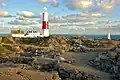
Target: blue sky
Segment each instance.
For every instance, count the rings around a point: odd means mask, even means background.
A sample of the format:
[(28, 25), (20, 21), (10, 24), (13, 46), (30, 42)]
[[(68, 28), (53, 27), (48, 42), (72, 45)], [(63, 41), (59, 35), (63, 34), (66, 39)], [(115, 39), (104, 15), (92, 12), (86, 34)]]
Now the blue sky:
[(4, 7), (0, 7), (3, 9), (6, 11), (7, 11), (11, 14), (16, 14), (17, 12), (24, 11), (30, 11), (37, 14), (41, 12), (44, 7), (47, 7), (48, 8), (48, 12), (51, 13), (57, 13), (55, 14), (59, 15), (67, 14), (70, 13), (68, 14), (76, 12), (76, 11), (71, 10), (73, 11), (67, 9), (66, 7), (62, 5), (62, 1), (59, 2), (60, 5), (56, 7), (53, 6), (49, 3), (40, 3), (36, 0), (4, 0), (4, 2), (8, 5)]
[[(67, 0), (63, 0), (58, 0), (59, 4), (59, 5), (55, 7), (56, 6), (52, 6), (52, 4), (48, 2), (49, 3), (45, 2), (47, 3), (38, 2), (37, 0), (4, 0), (4, 3), (8, 5), (6, 6), (0, 6), (0, 9), (4, 10), (8, 12), (10, 13), (8, 14), (14, 14), (14, 16), (17, 12), (24, 11), (30, 11), (34, 13), (38, 14), (42, 11), (43, 7), (47, 6), (46, 7), (48, 8), (48, 12), (50, 13), (54, 13), (58, 15), (73, 14), (79, 13), (83, 11), (87, 11), (89, 9), (81, 9), (83, 8), (76, 9), (72, 9), (72, 10), (67, 7), (63, 4), (65, 4), (65, 1), (66, 1), (67, 4)], [(119, 19), (120, 17), (120, 13), (119, 9), (120, 11), (120, 6), (115, 6), (113, 9), (109, 10), (109, 13), (107, 11), (103, 13), (105, 14), (108, 13), (108, 14), (110, 13), (112, 14), (112, 18), (115, 19)], [(68, 0), (69, 1), (75, 1), (73, 0)]]

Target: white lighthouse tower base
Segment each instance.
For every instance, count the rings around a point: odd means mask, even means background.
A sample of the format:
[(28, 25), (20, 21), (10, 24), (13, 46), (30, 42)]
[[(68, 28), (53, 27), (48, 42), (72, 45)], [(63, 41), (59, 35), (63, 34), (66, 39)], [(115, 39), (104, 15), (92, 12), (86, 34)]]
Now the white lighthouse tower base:
[(43, 32), (43, 36), (45, 37), (49, 37), (49, 29), (44, 29)]

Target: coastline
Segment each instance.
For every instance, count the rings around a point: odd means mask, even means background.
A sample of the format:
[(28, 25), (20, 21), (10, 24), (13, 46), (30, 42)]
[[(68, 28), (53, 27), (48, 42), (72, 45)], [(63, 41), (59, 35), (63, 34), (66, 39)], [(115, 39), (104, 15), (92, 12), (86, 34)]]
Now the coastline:
[[(107, 35), (105, 34), (51, 34), (51, 36), (62, 36), (66, 37), (79, 36), (83, 36), (94, 39), (107, 39)], [(120, 38), (120, 34), (111, 34), (111, 38), (114, 39), (119, 40)], [(11, 36), (11, 34), (0, 34), (0, 37), (4, 37)]]

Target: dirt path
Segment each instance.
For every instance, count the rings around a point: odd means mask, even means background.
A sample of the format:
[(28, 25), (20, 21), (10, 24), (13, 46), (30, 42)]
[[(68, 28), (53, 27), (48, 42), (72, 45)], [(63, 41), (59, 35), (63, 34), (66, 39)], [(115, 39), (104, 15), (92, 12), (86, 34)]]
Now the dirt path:
[(107, 73), (96, 69), (91, 67), (91, 66), (88, 65), (88, 61), (94, 59), (92, 58), (96, 58), (94, 57), (99, 53), (95, 52), (87, 52), (89, 53), (85, 53), (81, 54), (83, 53), (78, 54), (78, 52), (75, 56), (74, 54), (74, 59), (75, 57), (76, 61), (75, 65), (80, 67), (84, 67), (84, 70), (90, 72), (94, 73), (100, 77), (101, 79), (99, 80), (110, 80), (110, 74)]
[(45, 72), (41, 72), (29, 70), (25, 70), (18, 68), (0, 68), (0, 80), (54, 80), (52, 78), (52, 74)]

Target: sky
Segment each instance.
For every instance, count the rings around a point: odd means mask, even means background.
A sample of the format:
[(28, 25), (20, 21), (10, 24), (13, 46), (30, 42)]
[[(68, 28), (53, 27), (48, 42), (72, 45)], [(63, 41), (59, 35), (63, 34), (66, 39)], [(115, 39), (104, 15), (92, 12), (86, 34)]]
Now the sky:
[[(44, 7), (46, 7), (48, 8), (50, 27), (51, 25), (51, 33), (62, 34), (66, 33), (71, 34), (98, 34), (98, 30), (99, 31), (101, 35), (102, 33), (106, 34), (108, 32), (120, 34), (120, 32), (117, 30), (120, 30), (119, 24), (120, 16), (120, 0), (0, 0), (0, 30), (4, 32), (3, 33), (9, 32), (11, 27), (15, 27), (24, 29), (33, 27), (32, 28), (32, 29), (34, 28), (38, 30), (40, 28), (41, 24), (41, 14)], [(6, 28), (7, 26), (7, 30)], [(101, 23), (102, 22), (104, 23)]]
[[(39, 0), (4, 0), (4, 3), (6, 3), (6, 6), (4, 6), (0, 7), (2, 9), (9, 12), (11, 14), (15, 15), (17, 12), (22, 11), (30, 11), (35, 13), (38, 14), (41, 12), (44, 7), (47, 7), (48, 8), (48, 12), (51, 13), (56, 13), (57, 15), (61, 15), (75, 13), (79, 10), (70, 10), (64, 6), (63, 5), (62, 0), (59, 0), (57, 3), (51, 2), (48, 3), (46, 0), (42, 0), (38, 1)], [(45, 4), (44, 1), (45, 1), (47, 2)], [(43, 2), (39, 2), (41, 1), (42, 1)], [(54, 0), (56, 1), (58, 0)]]

